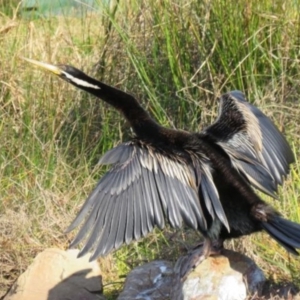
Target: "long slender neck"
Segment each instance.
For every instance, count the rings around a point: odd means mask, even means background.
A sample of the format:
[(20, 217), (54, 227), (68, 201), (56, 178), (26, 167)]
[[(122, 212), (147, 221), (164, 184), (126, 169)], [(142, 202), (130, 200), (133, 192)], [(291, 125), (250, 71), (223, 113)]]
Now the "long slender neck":
[(150, 117), (150, 116), (141, 106), (133, 96), (120, 90), (105, 84), (88, 76), (80, 71), (80, 76), (76, 77), (67, 73), (67, 69), (65, 69), (64, 76), (63, 78), (75, 86), (81, 89), (90, 93), (106, 102), (114, 107), (118, 110), (123, 114), (130, 124), (133, 130), (137, 136), (147, 138), (152, 138), (157, 135), (161, 131), (162, 127)]

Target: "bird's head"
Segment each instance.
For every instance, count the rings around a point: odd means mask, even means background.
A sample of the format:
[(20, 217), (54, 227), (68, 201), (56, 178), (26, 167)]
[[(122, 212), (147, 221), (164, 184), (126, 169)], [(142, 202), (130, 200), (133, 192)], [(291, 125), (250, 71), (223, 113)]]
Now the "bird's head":
[(53, 65), (31, 59), (25, 58), (21, 58), (24, 59), (24, 60), (37, 66), (58, 76), (68, 82), (79, 88), (84, 89), (91, 89), (98, 90), (101, 88), (100, 87), (97, 83), (97, 81), (87, 75), (78, 69), (74, 67), (67, 65)]

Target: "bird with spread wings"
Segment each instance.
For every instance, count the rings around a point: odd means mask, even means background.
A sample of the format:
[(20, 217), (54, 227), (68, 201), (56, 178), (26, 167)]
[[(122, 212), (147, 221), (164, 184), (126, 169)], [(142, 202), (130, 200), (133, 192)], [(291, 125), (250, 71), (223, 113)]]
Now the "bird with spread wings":
[(83, 242), (82, 255), (93, 249), (92, 259), (105, 255), (124, 244), (144, 237), (156, 227), (164, 228), (166, 221), (173, 227), (181, 227), (183, 224), (201, 232), (204, 237), (204, 245), (198, 263), (216, 251), (215, 246), (222, 247), (224, 239), (235, 238), (264, 230), (287, 250), (297, 256), (300, 245), (300, 225), (283, 218), (279, 213), (256, 194), (253, 187), (271, 196), (276, 197), (277, 188), (289, 172), (289, 168), (294, 159), (291, 148), (284, 137), (269, 118), (257, 108), (248, 102), (241, 91), (232, 91), (220, 96), (219, 113), (215, 122), (201, 132), (194, 133), (166, 128), (157, 123), (142, 107), (133, 96), (90, 77), (76, 68), (65, 65), (52, 65), (32, 60), (26, 60), (55, 74), (80, 89), (92, 94), (113, 106), (127, 119), (134, 133), (134, 137), (129, 141), (121, 144), (110, 150), (101, 158), (100, 164), (112, 166), (98, 183), (67, 230), (68, 232), (81, 225), (71, 247)]

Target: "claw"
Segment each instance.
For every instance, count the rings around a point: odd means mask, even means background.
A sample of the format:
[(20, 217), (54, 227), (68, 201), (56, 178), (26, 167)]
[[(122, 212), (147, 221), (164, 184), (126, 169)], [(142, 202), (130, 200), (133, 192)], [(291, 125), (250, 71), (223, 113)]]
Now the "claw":
[(211, 256), (220, 255), (223, 249), (223, 241), (219, 240), (213, 242), (209, 239), (205, 239), (204, 242), (199, 244), (192, 249), (187, 255), (180, 258), (176, 263), (175, 268), (175, 272), (181, 277), (181, 282), (185, 281), (189, 274), (201, 263), (208, 257)]

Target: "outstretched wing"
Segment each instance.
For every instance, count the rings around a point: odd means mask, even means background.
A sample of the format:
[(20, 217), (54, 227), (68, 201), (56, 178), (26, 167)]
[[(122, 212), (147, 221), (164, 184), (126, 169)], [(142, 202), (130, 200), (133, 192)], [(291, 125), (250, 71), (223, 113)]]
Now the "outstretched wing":
[(283, 177), (289, 173), (289, 165), (294, 162), (294, 157), (290, 146), (284, 137), (270, 119), (257, 108), (246, 101), (244, 94), (239, 91), (233, 91), (221, 96), (220, 101), (219, 114), (215, 123), (205, 129), (202, 133), (206, 134), (221, 146), (231, 159), (233, 165), (237, 169), (248, 179), (253, 186), (274, 197), (277, 190), (277, 186), (283, 182)]
[[(190, 227), (203, 231), (207, 229), (206, 220), (201, 205), (206, 205), (207, 210), (213, 219), (217, 216), (229, 231), (228, 222), (219, 199), (219, 195), (213, 182), (210, 168), (206, 162), (199, 161), (197, 169), (189, 165), (168, 157), (148, 147), (143, 147), (134, 142), (129, 142), (120, 145), (109, 151), (100, 160), (100, 164), (112, 164), (111, 169), (104, 175), (86, 201), (75, 219), (66, 231), (71, 231), (81, 223), (84, 223), (70, 246), (75, 246), (85, 238), (84, 246), (80, 254), (81, 256), (93, 248), (94, 250), (91, 260), (99, 256), (104, 255), (126, 243), (136, 240), (147, 235), (156, 226), (164, 228), (166, 218), (172, 227), (181, 227), (183, 222)], [(203, 198), (202, 204), (199, 200), (199, 194)]]

